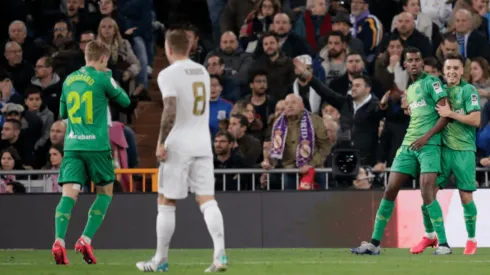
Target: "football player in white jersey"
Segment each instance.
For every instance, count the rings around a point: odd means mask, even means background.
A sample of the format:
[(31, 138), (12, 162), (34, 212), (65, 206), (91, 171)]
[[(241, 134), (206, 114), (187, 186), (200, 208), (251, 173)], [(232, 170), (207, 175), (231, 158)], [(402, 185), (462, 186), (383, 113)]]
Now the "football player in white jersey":
[(162, 93), (164, 106), (159, 137), (157, 145), (156, 155), (160, 162), (159, 177), (157, 228), (157, 248), (155, 256), (149, 261), (135, 264), (139, 270), (147, 272), (159, 272), (168, 270), (168, 254), (169, 246), (175, 227), (175, 220), (176, 200), (186, 199), (189, 189), (195, 194), (214, 245), (213, 264), (204, 272), (218, 272), (227, 270), (227, 258), (225, 253), (223, 217), (214, 196), (214, 170), (209, 123), (210, 77), (205, 67), (189, 59), (190, 42), (184, 30), (170, 30), (166, 32), (165, 52), (171, 65), (159, 73), (158, 80), (159, 87)]

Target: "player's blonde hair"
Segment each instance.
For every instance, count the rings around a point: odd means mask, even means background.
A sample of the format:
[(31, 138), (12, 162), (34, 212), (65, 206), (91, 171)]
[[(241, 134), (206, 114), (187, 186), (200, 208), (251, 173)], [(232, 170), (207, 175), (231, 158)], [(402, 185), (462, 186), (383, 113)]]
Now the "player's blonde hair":
[(95, 40), (90, 42), (86, 45), (85, 54), (88, 62), (89, 61), (96, 61), (100, 60), (102, 56), (110, 57), (110, 53), (109, 49), (104, 43), (100, 41)]
[(189, 48), (190, 44), (190, 40), (188, 36), (185, 31), (186, 30), (180, 29), (174, 29), (176, 30), (171, 30), (167, 31), (165, 39), (168, 44), (168, 45), (174, 53), (184, 55), (188, 53)]

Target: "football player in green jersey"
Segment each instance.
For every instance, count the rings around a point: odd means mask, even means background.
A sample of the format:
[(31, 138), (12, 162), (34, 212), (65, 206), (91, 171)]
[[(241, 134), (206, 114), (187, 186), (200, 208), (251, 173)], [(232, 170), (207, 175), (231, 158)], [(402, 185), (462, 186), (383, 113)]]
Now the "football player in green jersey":
[[(451, 174), (454, 175), (464, 210), (464, 218), (468, 235), (468, 239), (465, 247), (464, 254), (475, 254), (477, 246), (475, 238), (477, 209), (473, 200), (472, 192), (476, 191), (476, 159), (475, 155), (476, 149), (476, 130), (479, 126), (481, 116), (480, 111), (479, 94), (474, 86), (461, 79), (464, 73), (464, 59), (458, 55), (451, 55), (446, 58), (444, 65), (444, 73), (447, 84), (447, 89), (449, 105), (441, 106), (436, 107), (440, 116), (449, 118), (451, 120), (442, 132), (442, 150), (441, 173), (437, 180), (437, 184), (440, 189), (444, 188), (448, 181)], [(437, 244), (437, 240), (431, 220), (426, 211), (423, 212), (424, 225), (427, 237), (423, 237), (422, 241), (411, 249), (411, 253), (422, 253), (425, 248)]]
[(392, 214), (394, 207), (394, 202), (402, 185), (408, 181), (420, 175), (420, 182), (422, 197), (440, 241), (440, 245), (435, 254), (450, 254), (451, 250), (445, 238), (445, 233), (442, 210), (434, 195), (437, 177), (440, 172), (441, 144), (440, 131), (448, 124), (448, 118), (440, 117), (435, 108), (446, 104), (447, 95), (445, 88), (439, 79), (423, 72), (423, 61), (421, 53), (418, 49), (409, 47), (403, 52), (404, 65), (413, 82), (408, 88), (406, 99), (409, 108), (410, 122), (401, 147), (398, 150), (392, 165), (386, 190), (376, 215), (374, 230), (370, 242), (363, 242), (359, 247), (351, 249), (351, 253), (376, 255), (380, 254), (380, 242), (387, 224)]
[(93, 41), (86, 46), (85, 57), (86, 65), (79, 70), (69, 75), (63, 84), (60, 105), (60, 115), (62, 119), (67, 119), (67, 127), (64, 145), (64, 157), (62, 161), (58, 182), (62, 187), (62, 197), (56, 209), (55, 220), (56, 235), (52, 250), (56, 264), (68, 264), (64, 241), (72, 210), (75, 204), (79, 192), (89, 177), (96, 185), (97, 196), (89, 211), (89, 216), (84, 232), (75, 245), (75, 250), (83, 255), (85, 262), (95, 265), (96, 261), (92, 251), (91, 240), (101, 224), (111, 201), (113, 192), (114, 170), (109, 139), (108, 122), (108, 101), (112, 100), (122, 107), (128, 107), (130, 100), (125, 91), (120, 88), (112, 77), (112, 73), (107, 68), (107, 63), (110, 56), (110, 51), (105, 45), (97, 41)]

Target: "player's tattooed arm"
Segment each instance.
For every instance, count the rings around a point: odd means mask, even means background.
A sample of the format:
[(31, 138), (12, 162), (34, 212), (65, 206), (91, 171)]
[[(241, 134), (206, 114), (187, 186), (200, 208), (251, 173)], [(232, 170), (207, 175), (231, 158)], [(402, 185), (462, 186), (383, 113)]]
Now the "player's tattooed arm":
[(159, 143), (163, 145), (165, 142), (168, 136), (174, 125), (176, 116), (176, 97), (164, 97), (163, 102), (164, 108), (162, 114), (160, 130), (159, 139)]

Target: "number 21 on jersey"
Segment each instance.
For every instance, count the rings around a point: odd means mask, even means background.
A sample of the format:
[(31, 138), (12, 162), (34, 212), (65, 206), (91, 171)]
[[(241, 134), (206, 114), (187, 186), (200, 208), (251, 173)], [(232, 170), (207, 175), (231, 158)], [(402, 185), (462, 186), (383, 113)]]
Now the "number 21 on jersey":
[(203, 82), (194, 82), (192, 85), (194, 99), (193, 110), (193, 114), (196, 116), (200, 116), (204, 114), (206, 105), (206, 91), (205, 86)]
[[(67, 99), (67, 103), (70, 107), (69, 106), (68, 112), (69, 118), (71, 123), (76, 124), (81, 124), (83, 119), (84, 124), (93, 124), (93, 91), (85, 91), (81, 96), (77, 91), (72, 91), (68, 93)], [(81, 108), (81, 104), (84, 104), (85, 110), (84, 112), (79, 112), (80, 108)]]

